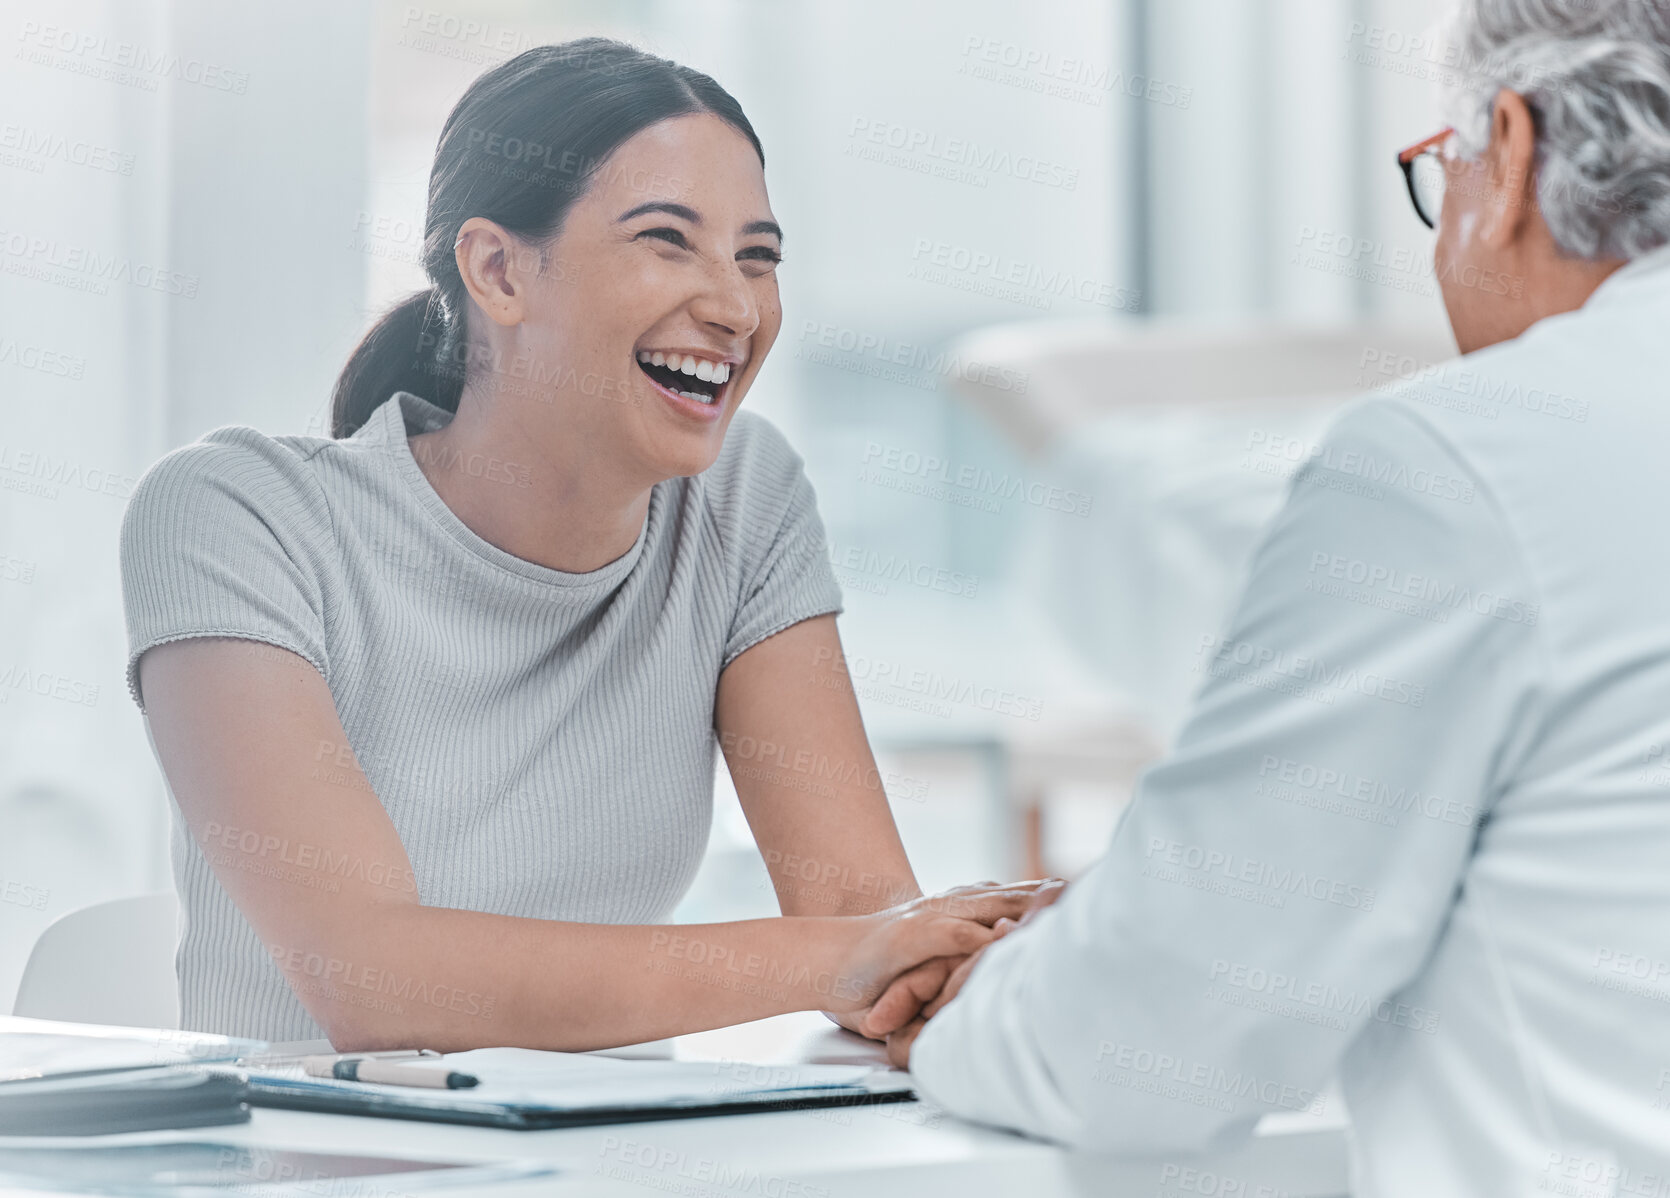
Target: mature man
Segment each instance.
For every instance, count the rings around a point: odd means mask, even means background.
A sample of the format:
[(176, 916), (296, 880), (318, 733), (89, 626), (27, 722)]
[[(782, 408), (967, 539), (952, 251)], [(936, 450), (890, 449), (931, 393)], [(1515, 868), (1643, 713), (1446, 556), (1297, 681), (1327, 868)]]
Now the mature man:
[(1357, 1194), (1670, 1193), (1670, 439), (1670, 6), (1662, 0), (1461, 0), (1451, 130), (1404, 153), (1418, 210), (1439, 229), (1434, 266), (1463, 358), (1349, 406), (1310, 456), (1256, 555), (1229, 630), (1201, 647), (1203, 686), (1173, 755), (1146, 775), (1104, 858), (1052, 906), (957, 970), (939, 999), (892, 1040), (928, 1098), (954, 1112), (1089, 1148), (1145, 1155), (1223, 1148), (1269, 1110), (1318, 1110), (1326, 1082), (1338, 1076), (1352, 1120)]

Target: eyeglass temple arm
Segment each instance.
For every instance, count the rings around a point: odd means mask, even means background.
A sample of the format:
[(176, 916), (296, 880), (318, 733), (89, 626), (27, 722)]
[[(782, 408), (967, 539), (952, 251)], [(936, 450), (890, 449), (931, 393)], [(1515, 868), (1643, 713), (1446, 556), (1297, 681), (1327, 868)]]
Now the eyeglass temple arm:
[(1398, 161), (1403, 164), (1407, 164), (1436, 145), (1440, 144), (1454, 132), (1453, 128), (1447, 127), (1438, 132), (1398, 152)]

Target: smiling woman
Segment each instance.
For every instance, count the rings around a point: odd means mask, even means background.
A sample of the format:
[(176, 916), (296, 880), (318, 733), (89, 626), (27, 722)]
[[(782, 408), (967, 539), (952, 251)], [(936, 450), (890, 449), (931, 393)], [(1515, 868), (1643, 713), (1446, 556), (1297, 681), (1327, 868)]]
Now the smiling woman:
[[(783, 236), (770, 212), (759, 142), (733, 99), (709, 77), (614, 42), (592, 40), (532, 49), (478, 78), (445, 122), (431, 179), (424, 262), (434, 285), (394, 308), (357, 347), (335, 390), (333, 439), (219, 429), (157, 462), (140, 482), (122, 527), (131, 693), (143, 711), (176, 806), (173, 863), (186, 917), (178, 961), (184, 1027), (281, 1040), (327, 1036), (340, 1047), (517, 1045), (575, 1050), (644, 1040), (801, 1009), (824, 1009), (852, 1028), (880, 1036), (910, 1018), (956, 960), (995, 938), (1024, 907), (1030, 887), (987, 884), (924, 900), (902, 850), (844, 671), (834, 617), (841, 607), (811, 489), (797, 456), (769, 423), (737, 412), (781, 325), (776, 276)], [(657, 928), (688, 887), (706, 843), (717, 738), (778, 891), (784, 918), (690, 928), (676, 938)], [(780, 865), (809, 861), (823, 878), (864, 878), (862, 886), (808, 886)], [(764, 768), (741, 747), (763, 745), (796, 768)]]

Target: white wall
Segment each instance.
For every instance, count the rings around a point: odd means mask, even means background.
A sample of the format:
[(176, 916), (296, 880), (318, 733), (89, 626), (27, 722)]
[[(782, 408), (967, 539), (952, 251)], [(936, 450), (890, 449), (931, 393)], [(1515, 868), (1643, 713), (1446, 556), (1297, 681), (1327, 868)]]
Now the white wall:
[(363, 282), (359, 257), (344, 248), (364, 191), (366, 16), (356, 6), (309, 0), (275, 11), (199, 0), (7, 0), (0, 4), (0, 195), (0, 555), (0, 1010), (7, 1010), (29, 944), (51, 918), (95, 900), (166, 886), (165, 793), (124, 679), (125, 650), (116, 540), (126, 495), (150, 461), (218, 424), (251, 423), (270, 431), (299, 431), (356, 334)]
[[(1436, 16), (1440, 0), (840, 0), (457, 0), (448, 4), (303, 0), (278, 8), (197, 0), (0, 0), (0, 541), (0, 1009), (6, 1008), (26, 947), (50, 917), (103, 897), (166, 885), (163, 790), (126, 687), (116, 536), (131, 481), (165, 451), (223, 423), (319, 432), (334, 374), (375, 310), (422, 279), (414, 264), (430, 155), (445, 111), (479, 71), (522, 46), (594, 32), (622, 36), (712, 72), (745, 104), (766, 145), (772, 200), (788, 233), (783, 337), (750, 401), (782, 423), (805, 455), (833, 538), (1001, 583), (1024, 524), (859, 482), (858, 466), (873, 439), (1001, 472), (1018, 466), (995, 436), (947, 398), (931, 371), (908, 365), (899, 381), (874, 376), (883, 352), (923, 361), (964, 329), (990, 322), (1068, 317), (1136, 318), (1117, 302), (1166, 316), (1218, 320), (1270, 314), (1328, 322), (1376, 312), (1441, 322), (1429, 279), (1376, 276), (1373, 255), (1428, 250), (1391, 159), (1396, 148), (1436, 127), (1434, 84), (1420, 56), (1374, 49), (1371, 27), (1416, 35)], [(990, 295), (990, 277), (955, 265), (965, 256), (1037, 276), (1072, 279), (1111, 302), (1083, 302), (1032, 286)], [(162, 273), (178, 295), (52, 263), (77, 254)], [(1294, 258), (1309, 231), (1368, 241), (1370, 261)], [(423, 35), (427, 14), (483, 21), (504, 52), (476, 38)], [(173, 71), (114, 66), (125, 44), (149, 58), (177, 55)], [(827, 333), (878, 347), (815, 355)], [(848, 607), (887, 619), (895, 608), (853, 591)]]

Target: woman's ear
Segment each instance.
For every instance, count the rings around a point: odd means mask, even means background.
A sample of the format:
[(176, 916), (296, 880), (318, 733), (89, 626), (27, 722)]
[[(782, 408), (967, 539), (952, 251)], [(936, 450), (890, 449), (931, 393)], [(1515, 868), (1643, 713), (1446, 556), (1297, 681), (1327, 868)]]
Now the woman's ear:
[(467, 291), (486, 316), (495, 323), (507, 327), (518, 325), (525, 319), (525, 305), (529, 278), (539, 272), (538, 254), (496, 223), (481, 217), (471, 217), (463, 223), (455, 243), (455, 261)]
[(1502, 88), (1493, 102), (1490, 141), (1484, 156), (1487, 194), (1480, 237), (1498, 250), (1508, 248), (1522, 237), (1537, 206), (1535, 170), (1535, 121), (1529, 106), (1517, 92)]

